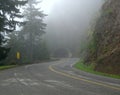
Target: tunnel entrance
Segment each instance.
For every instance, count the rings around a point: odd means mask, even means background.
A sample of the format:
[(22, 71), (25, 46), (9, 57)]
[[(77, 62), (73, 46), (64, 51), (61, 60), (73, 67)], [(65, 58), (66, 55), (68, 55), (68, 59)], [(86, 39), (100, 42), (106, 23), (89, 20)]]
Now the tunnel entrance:
[(70, 55), (67, 49), (61, 48), (57, 49), (54, 51), (54, 52), (53, 56), (59, 58), (66, 58), (70, 57)]

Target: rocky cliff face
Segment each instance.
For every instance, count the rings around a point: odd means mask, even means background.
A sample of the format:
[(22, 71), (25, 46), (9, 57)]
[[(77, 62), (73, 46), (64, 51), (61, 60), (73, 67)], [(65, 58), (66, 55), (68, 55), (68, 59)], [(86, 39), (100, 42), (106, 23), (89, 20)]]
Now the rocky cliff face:
[(107, 1), (106, 1), (102, 8), (102, 12), (100, 17), (97, 21), (95, 28), (95, 30), (93, 36), (94, 34), (95, 45), (96, 43), (96, 48), (94, 52), (94, 53), (91, 54), (89, 58), (95, 59), (93, 60), (97, 63), (96, 64), (95, 70), (107, 73), (115, 74), (119, 74), (120, 76), (120, 0), (109, 0)]

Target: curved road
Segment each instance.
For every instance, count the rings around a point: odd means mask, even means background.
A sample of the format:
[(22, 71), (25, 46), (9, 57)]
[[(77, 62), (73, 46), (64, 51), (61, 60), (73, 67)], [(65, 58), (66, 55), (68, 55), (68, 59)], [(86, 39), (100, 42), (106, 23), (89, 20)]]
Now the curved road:
[(87, 73), (82, 71), (80, 71), (72, 67), (74, 63), (75, 63), (80, 59), (74, 58), (70, 58), (72, 59), (64, 59), (57, 61), (44, 63), (28, 65), (15, 68), (3, 71), (0, 72), (0, 95), (120, 95), (120, 80), (118, 79), (114, 79), (96, 75)]

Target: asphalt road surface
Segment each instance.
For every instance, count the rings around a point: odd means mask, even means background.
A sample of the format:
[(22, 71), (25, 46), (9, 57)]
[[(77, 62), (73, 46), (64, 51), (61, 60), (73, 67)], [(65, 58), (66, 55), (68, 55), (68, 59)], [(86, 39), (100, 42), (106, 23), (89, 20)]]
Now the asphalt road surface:
[(24, 66), (19, 67), (7, 70), (1, 71), (0, 72), (0, 95), (120, 95), (120, 80), (118, 79), (109, 78), (92, 74), (87, 73), (82, 71), (80, 71), (72, 67), (74, 63), (75, 63), (80, 59), (74, 58), (70, 58), (72, 59), (62, 59), (58, 61), (50, 62), (35, 64)]

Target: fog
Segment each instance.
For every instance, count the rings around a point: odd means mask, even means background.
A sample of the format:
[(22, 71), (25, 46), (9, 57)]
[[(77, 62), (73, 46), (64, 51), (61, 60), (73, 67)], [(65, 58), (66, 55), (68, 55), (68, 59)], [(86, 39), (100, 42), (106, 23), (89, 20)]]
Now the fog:
[(48, 46), (50, 50), (50, 51), (55, 50), (59, 48), (66, 48), (71, 50), (75, 52), (79, 52), (80, 44), (81, 40), (86, 39), (87, 37), (88, 31), (90, 28), (94, 19), (99, 13), (102, 5), (104, 1), (105, 0), (52, 0), (53, 2), (50, 7), (49, 3), (48, 6), (49, 4), (48, 8), (43, 6), (43, 8), (42, 8), (48, 15), (48, 16), (45, 20), (45, 21), (47, 24), (47, 26), (45, 38), (47, 42)]

